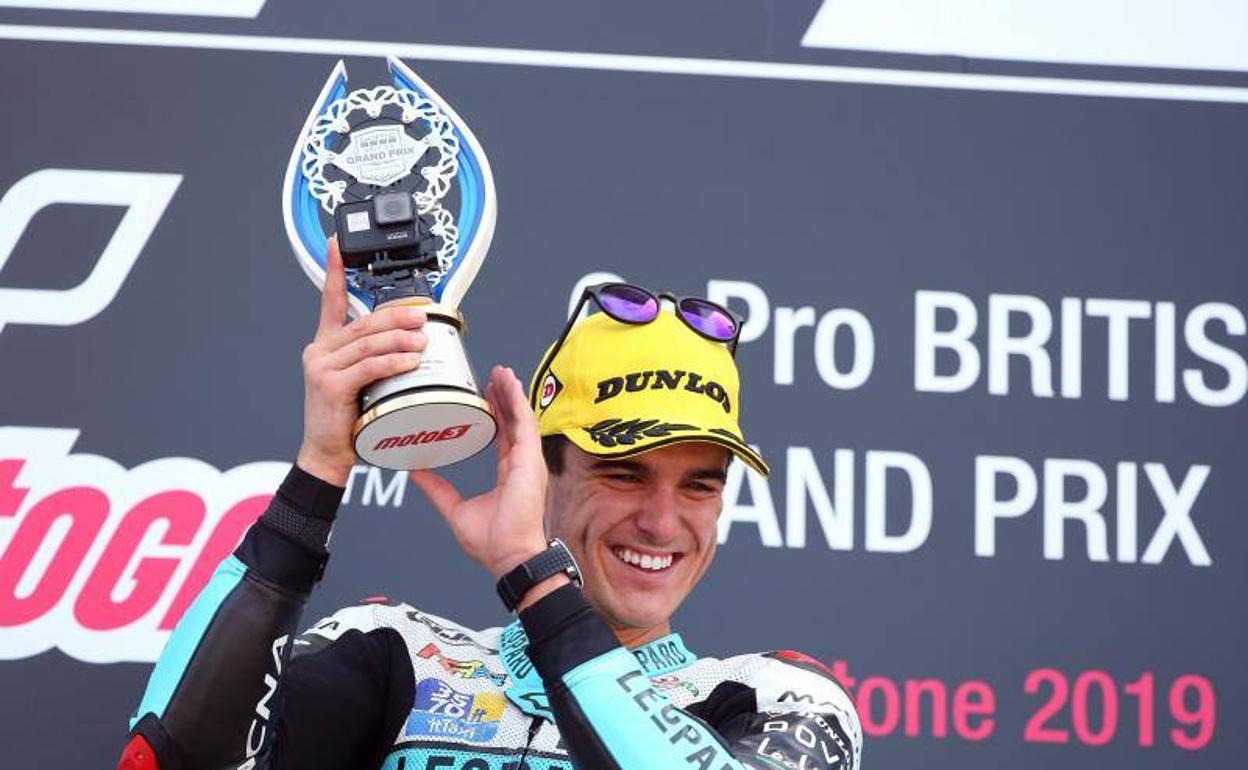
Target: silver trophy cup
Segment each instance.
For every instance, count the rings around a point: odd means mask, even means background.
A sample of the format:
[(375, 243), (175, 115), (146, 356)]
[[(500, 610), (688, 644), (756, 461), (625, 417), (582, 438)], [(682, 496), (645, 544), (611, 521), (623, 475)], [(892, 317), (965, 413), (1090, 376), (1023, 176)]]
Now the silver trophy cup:
[(487, 447), (497, 430), (487, 402), (480, 396), (463, 344), (465, 325), (458, 306), (480, 267), (491, 241), (496, 215), (494, 186), (488, 160), (470, 129), (438, 94), (397, 58), (387, 59), (392, 85), (348, 91), (346, 67), (339, 61), (310, 111), (288, 165), (283, 192), (283, 211), (287, 233), (299, 264), (319, 288), (324, 286), (328, 235), (336, 233), (347, 270), (350, 314), (356, 317), (393, 305), (413, 305), (425, 309), (428, 345), (416, 370), (376, 382), (364, 390), (354, 438), (356, 452), (364, 462), (390, 469), (434, 468), (458, 462)]

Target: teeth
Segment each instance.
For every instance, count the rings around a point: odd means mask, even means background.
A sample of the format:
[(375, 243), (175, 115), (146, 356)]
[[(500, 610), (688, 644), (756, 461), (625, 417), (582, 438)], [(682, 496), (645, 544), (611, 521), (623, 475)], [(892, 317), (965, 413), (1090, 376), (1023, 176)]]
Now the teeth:
[(675, 558), (671, 553), (664, 556), (654, 556), (647, 554), (639, 554), (627, 548), (617, 548), (612, 551), (620, 560), (649, 571), (660, 571), (670, 567)]

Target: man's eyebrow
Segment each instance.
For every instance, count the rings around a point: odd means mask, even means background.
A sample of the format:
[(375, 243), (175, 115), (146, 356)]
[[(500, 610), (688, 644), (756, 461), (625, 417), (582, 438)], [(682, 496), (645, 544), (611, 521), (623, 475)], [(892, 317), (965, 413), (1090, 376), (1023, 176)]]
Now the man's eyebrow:
[[(604, 460), (595, 461), (589, 468), (594, 472), (624, 472), (639, 475), (649, 475), (651, 470), (641, 463), (628, 460)], [(686, 477), (689, 480), (714, 480), (722, 483), (726, 482), (726, 469), (718, 468), (704, 468), (691, 471)]]
[(600, 460), (595, 462), (590, 466), (590, 470), (597, 472), (620, 471), (638, 474), (642, 474), (648, 472), (645, 466), (638, 462), (626, 460)]
[(693, 471), (689, 475), (690, 480), (703, 480), (707, 479), (716, 480), (722, 482), (726, 482), (726, 470), (718, 468), (710, 468), (706, 469), (701, 469)]

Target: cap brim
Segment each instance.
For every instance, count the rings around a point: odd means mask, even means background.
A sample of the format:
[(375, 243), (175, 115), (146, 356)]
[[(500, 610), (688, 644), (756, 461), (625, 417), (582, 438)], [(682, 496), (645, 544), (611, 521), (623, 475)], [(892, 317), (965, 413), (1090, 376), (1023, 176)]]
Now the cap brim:
[(769, 466), (758, 452), (726, 431), (720, 432), (701, 429), (664, 437), (642, 438), (630, 443), (620, 443), (613, 447), (608, 448), (594, 441), (585, 429), (564, 431), (562, 434), (581, 450), (595, 456), (607, 458), (625, 458), (635, 456), (655, 449), (680, 443), (695, 442), (712, 443), (726, 448), (751, 468), (765, 477), (770, 473)]

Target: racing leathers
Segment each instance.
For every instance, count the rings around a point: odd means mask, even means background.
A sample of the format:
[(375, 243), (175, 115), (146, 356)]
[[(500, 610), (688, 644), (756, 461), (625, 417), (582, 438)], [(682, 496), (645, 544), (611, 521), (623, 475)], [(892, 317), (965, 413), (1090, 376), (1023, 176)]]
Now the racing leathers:
[(819, 663), (794, 651), (745, 655), (721, 659), (695, 657), (676, 633), (628, 651), (574, 585), (563, 586), (534, 603), (507, 627), (474, 631), (406, 605), (378, 599), (343, 609), (295, 636), (301, 611), (329, 556), (325, 546), (343, 492), (294, 466), (263, 515), (223, 563), (178, 624), (160, 658), (135, 715), (120, 768), (198, 769), (352, 768), (398, 770), (777, 770), (856, 770), (860, 765), (862, 733), (851, 699)]

